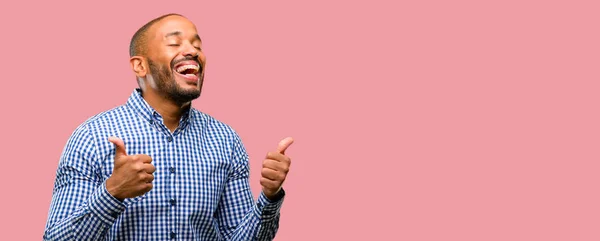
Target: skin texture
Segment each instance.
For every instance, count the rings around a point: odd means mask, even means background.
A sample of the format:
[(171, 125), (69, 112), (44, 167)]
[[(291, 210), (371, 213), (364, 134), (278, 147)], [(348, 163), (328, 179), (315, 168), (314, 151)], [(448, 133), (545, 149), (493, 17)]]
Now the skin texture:
[[(201, 49), (202, 43), (198, 36), (195, 25), (185, 18), (180, 16), (169, 16), (156, 23), (150, 27), (147, 33), (147, 41), (146, 54), (143, 56), (135, 56), (131, 57), (130, 62), (132, 68), (138, 78), (142, 79), (144, 84), (143, 95), (144, 99), (162, 115), (165, 120), (165, 125), (172, 131), (176, 129), (179, 123), (180, 118), (184, 110), (189, 107), (191, 101), (199, 97), (201, 92), (203, 81), (203, 71), (197, 84), (186, 81), (178, 76), (173, 69), (176, 64), (183, 60), (188, 60), (195, 61), (201, 65), (203, 70), (206, 65), (206, 57)], [(181, 32), (177, 35), (169, 35), (169, 33)]]
[(127, 155), (124, 143), (120, 139), (112, 137), (108, 139), (116, 146), (116, 152), (114, 160), (115, 163), (113, 173), (107, 181), (107, 191), (116, 198), (122, 201), (126, 198), (133, 198), (144, 194), (152, 189), (152, 182), (154, 178), (153, 174), (156, 168), (151, 164), (152, 158), (147, 155)]
[(290, 137), (281, 140), (275, 152), (268, 152), (262, 166), (260, 183), (267, 198), (273, 199), (281, 189), (282, 185), (285, 180), (290, 168), (291, 162), (291, 158), (285, 155), (286, 149), (293, 143), (293, 139)]
[[(163, 117), (165, 125), (173, 132), (178, 126), (180, 118), (185, 110), (190, 107), (192, 101), (200, 96), (203, 82), (206, 63), (206, 57), (202, 51), (202, 43), (194, 24), (183, 16), (172, 15), (164, 18), (150, 26), (145, 34), (145, 50), (140, 54), (130, 58), (131, 67), (137, 78), (145, 100)], [(111, 195), (120, 200), (136, 197), (144, 194), (152, 189), (153, 172), (155, 168), (152, 164), (152, 158), (147, 155), (127, 155), (123, 141), (115, 136), (108, 139), (116, 146), (115, 164), (112, 175), (107, 180), (107, 189)], [(260, 182), (266, 197), (273, 200), (281, 189), (290, 167), (291, 158), (285, 155), (286, 149), (293, 143), (293, 139), (289, 137), (282, 140), (274, 151), (268, 152), (263, 163)], [(179, 75), (174, 70), (181, 61), (197, 64), (201, 66), (197, 81), (191, 81)]]

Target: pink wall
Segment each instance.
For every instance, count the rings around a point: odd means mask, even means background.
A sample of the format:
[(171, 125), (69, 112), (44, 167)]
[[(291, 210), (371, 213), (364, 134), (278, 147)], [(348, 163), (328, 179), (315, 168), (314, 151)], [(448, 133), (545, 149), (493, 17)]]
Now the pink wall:
[(193, 105), (233, 126), (240, 133), (252, 159), (252, 189), (258, 194), (261, 161), (267, 151), (273, 150), (281, 138), (292, 135), (296, 140), (287, 153), (293, 158), (292, 169), (285, 186), (288, 194), (283, 210), (278, 240), (600, 240), (600, 211), (600, 93), (600, 41), (598, 1), (375, 1), (164, 1), (150, 4), (145, 1), (90, 2), (26, 1), (0, 2), (0, 36), (2, 164), (0, 178), (0, 227), (2, 240), (42, 240), (58, 158), (66, 141), (76, 126), (92, 115), (125, 102), (136, 83), (128, 62), (128, 42), (136, 29), (150, 19), (168, 12), (181, 12), (197, 24), (208, 60), (206, 81), (202, 97)]

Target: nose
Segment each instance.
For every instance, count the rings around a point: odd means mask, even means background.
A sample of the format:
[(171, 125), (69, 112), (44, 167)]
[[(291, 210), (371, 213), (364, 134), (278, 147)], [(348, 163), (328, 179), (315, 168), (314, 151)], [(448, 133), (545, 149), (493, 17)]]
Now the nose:
[(187, 57), (189, 56), (190, 57), (197, 58), (199, 53), (198, 49), (196, 49), (192, 44), (186, 43), (188, 44), (185, 44), (182, 54), (183, 55)]

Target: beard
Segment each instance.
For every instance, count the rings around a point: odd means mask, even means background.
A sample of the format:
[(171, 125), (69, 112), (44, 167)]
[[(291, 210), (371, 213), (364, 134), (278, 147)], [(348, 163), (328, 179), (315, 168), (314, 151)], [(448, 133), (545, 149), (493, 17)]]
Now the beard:
[[(184, 89), (176, 82), (175, 77), (172, 71), (168, 68), (161, 64), (157, 64), (148, 58), (149, 70), (148, 74), (147, 79), (152, 88), (154, 88), (161, 96), (174, 102), (179, 105), (182, 105), (200, 97), (203, 81), (204, 74), (202, 70), (198, 84), (199, 88), (195, 89)], [(176, 63), (172, 63), (173, 66)]]

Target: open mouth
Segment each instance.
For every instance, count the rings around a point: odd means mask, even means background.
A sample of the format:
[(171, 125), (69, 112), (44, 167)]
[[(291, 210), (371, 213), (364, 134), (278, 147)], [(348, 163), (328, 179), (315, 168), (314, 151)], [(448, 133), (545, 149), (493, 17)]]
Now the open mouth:
[(202, 69), (198, 62), (194, 61), (182, 61), (175, 65), (173, 69), (179, 74), (188, 79), (197, 81)]
[(178, 64), (175, 69), (179, 74), (186, 75), (195, 75), (199, 73), (200, 68), (198, 64), (196, 63), (191, 64), (187, 64), (183, 63), (184, 64)]

